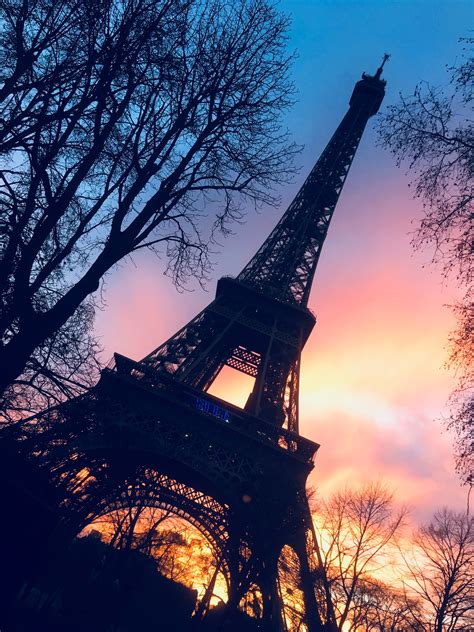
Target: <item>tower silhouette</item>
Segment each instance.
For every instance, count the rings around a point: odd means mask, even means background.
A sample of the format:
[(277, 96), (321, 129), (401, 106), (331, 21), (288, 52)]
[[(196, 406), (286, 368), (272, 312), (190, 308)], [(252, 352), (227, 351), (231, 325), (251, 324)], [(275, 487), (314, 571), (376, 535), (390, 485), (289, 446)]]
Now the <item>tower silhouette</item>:
[[(316, 322), (307, 305), (313, 278), (332, 215), (368, 119), (377, 112), (384, 97), (385, 81), (381, 79), (383, 63), (374, 76), (364, 74), (353, 90), (348, 111), (292, 203), (260, 249), (236, 278), (220, 278), (214, 301), (167, 341), (138, 363), (119, 354), (103, 372), (98, 385), (87, 394), (46, 415), (34, 429), (43, 439), (42, 458), (64, 491), (64, 511), (82, 524), (104, 511), (125, 506), (132, 497), (172, 511), (193, 523), (209, 540), (228, 585), (228, 612), (236, 611), (250, 589), (259, 589), (262, 599), (261, 630), (280, 632), (286, 629), (277, 569), (283, 547), (291, 547), (298, 562), (306, 628), (311, 632), (324, 630), (324, 613), (319, 612), (315, 592), (317, 565), (312, 556), (313, 533), (305, 486), (318, 445), (298, 434), (298, 394), (301, 351)], [(208, 394), (208, 390), (225, 364), (254, 378), (254, 386), (243, 409)], [(200, 604), (198, 615), (206, 614), (212, 586)], [(133, 487), (134, 494), (123, 493)]]

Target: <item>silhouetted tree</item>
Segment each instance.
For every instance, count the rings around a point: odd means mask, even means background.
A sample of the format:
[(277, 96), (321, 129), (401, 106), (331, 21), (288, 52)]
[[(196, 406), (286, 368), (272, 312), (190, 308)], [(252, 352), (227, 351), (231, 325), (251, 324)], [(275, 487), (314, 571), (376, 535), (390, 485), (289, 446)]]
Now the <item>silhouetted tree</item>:
[(396, 511), (394, 507), (393, 495), (380, 484), (371, 484), (357, 491), (347, 489), (332, 496), (328, 502), (322, 502), (316, 506), (315, 521), (317, 544), (316, 549), (320, 568), (317, 573), (318, 593), (322, 609), (330, 629), (345, 630), (353, 619), (360, 616), (360, 606), (359, 591), (371, 581), (373, 573), (386, 565), (389, 558), (389, 547), (402, 526), (405, 514), (404, 510)]
[(418, 84), (412, 96), (401, 96), (398, 104), (387, 108), (379, 120), (379, 133), (382, 144), (391, 150), (399, 164), (408, 162), (410, 174), (414, 183), (416, 196), (423, 200), (424, 213), (413, 240), (414, 248), (434, 246), (434, 260), (441, 262), (447, 275), (455, 274), (465, 293), (464, 299), (455, 309), (459, 322), (458, 330), (452, 337), (453, 358), (461, 371), (460, 385), (453, 397), (454, 411), (448, 425), (457, 432), (457, 468), (465, 482), (473, 481), (472, 454), (474, 447), (473, 383), (474, 311), (473, 283), (474, 267), (473, 247), (474, 235), (473, 179), (474, 171), (474, 128), (471, 115), (474, 79), (474, 59), (471, 51), (474, 39), (462, 39), (466, 46), (461, 63), (450, 68), (450, 86), (445, 89), (436, 88), (424, 82)]
[(86, 300), (67, 321), (67, 322), (36, 348), (28, 359), (21, 375), (8, 386), (0, 397), (0, 425), (18, 422), (58, 404), (64, 400), (78, 395), (95, 384), (98, 378), (100, 368), (98, 354), (100, 347), (93, 334), (94, 305)]
[(456, 513), (445, 509), (436, 513), (430, 523), (421, 527), (413, 538), (414, 547), (412, 553), (403, 553), (408, 572), (404, 575), (407, 592), (413, 594), (421, 601), (422, 607), (421, 613), (413, 613), (428, 632), (469, 632), (474, 626), (474, 520), (467, 513)]
[(120, 550), (136, 550), (150, 557), (155, 549), (163, 544), (165, 539), (161, 530), (164, 522), (170, 518), (171, 512), (148, 506), (145, 500), (133, 497), (132, 491), (129, 506), (108, 512), (93, 521), (92, 526), (101, 531), (103, 539), (112, 546)]
[(451, 364), (458, 368), (460, 375), (458, 387), (451, 397), (453, 405), (453, 410), (447, 424), (450, 429), (454, 430), (456, 437), (455, 449), (457, 470), (464, 481), (472, 486), (474, 482), (474, 352), (474, 301), (466, 301), (463, 305), (459, 305), (454, 308), (458, 318), (458, 326), (451, 338)]
[[(0, 393), (21, 375), (35, 351), (49, 342), (98, 288), (103, 275), (125, 256), (144, 248), (168, 255), (168, 271), (179, 286), (189, 274), (202, 278), (208, 268), (208, 239), (201, 231), (228, 230), (227, 221), (240, 218), (246, 201), (275, 203), (270, 186), (285, 179), (295, 150), (280, 126), (280, 111), (291, 103), (292, 87), (287, 78), (290, 61), (286, 52), (287, 21), (268, 0), (1, 0), (0, 5), (0, 169), (1, 240)], [(204, 207), (215, 220), (203, 221)]]
[(408, 598), (403, 590), (397, 589), (373, 578), (359, 582), (351, 614), (351, 619), (346, 628), (348, 632), (355, 632), (361, 630), (365, 632), (425, 632), (424, 628), (420, 623), (420, 607), (416, 599)]
[[(124, 552), (137, 551), (154, 560), (157, 570), (163, 575), (174, 581), (178, 581), (190, 587), (206, 587), (215, 568), (215, 557), (203, 535), (199, 536), (190, 524), (167, 509), (161, 509), (152, 505), (151, 494), (144, 492), (144, 486), (128, 485), (123, 489), (117, 502), (110, 505), (104, 513), (94, 519), (84, 531), (89, 534), (91, 529), (99, 532), (103, 540), (113, 548)], [(153, 485), (153, 479), (160, 476), (153, 472), (148, 472), (147, 485)]]

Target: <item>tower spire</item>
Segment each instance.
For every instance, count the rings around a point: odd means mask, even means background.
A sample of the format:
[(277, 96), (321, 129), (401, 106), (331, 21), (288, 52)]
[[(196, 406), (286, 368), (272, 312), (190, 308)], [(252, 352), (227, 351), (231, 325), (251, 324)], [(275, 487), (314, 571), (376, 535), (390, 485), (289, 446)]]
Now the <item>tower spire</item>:
[(374, 77), (363, 74), (352, 95), (348, 111), (300, 190), (275, 228), (256, 254), (237, 277), (239, 281), (281, 301), (303, 305), (307, 305), (312, 282), (321, 251), (337, 202), (368, 119), (378, 111), (384, 95), (385, 81), (380, 79), (383, 66), (389, 56), (385, 55), (382, 64)]
[(381, 64), (377, 70), (375, 76), (376, 79), (379, 79), (382, 73), (385, 63), (389, 60), (390, 56), (390, 54), (384, 53), (383, 59)]

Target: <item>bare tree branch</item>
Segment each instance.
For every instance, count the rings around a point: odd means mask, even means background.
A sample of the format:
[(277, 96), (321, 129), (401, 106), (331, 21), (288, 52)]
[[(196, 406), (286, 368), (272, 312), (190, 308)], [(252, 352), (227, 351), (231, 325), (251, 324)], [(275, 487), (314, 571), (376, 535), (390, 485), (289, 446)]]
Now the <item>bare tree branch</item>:
[(239, 220), (246, 205), (276, 204), (272, 186), (288, 179), (295, 150), (281, 126), (280, 113), (292, 103), (293, 88), (287, 77), (291, 59), (286, 52), (287, 21), (269, 0), (147, 0), (0, 0), (0, 200), (0, 302), (0, 390), (10, 388), (15, 379), (30, 380), (22, 374), (35, 353), (39, 354), (98, 288), (102, 278), (119, 260), (143, 246), (169, 257), (168, 272), (179, 286), (191, 275), (204, 280), (209, 270), (209, 244), (216, 230), (227, 232), (228, 221)]
[(454, 309), (459, 319), (458, 328), (451, 338), (452, 362), (460, 371), (460, 381), (457, 391), (452, 395), (453, 414), (446, 424), (456, 432), (456, 449), (457, 469), (465, 483), (472, 484), (474, 475), (472, 456), (474, 452), (473, 342), (474, 320), (473, 300), (474, 254), (474, 127), (471, 104), (473, 99), (474, 67), (472, 52), (473, 38), (464, 38), (465, 53), (460, 64), (450, 68), (450, 86), (445, 89), (435, 88), (424, 82), (417, 86), (412, 96), (401, 96), (398, 104), (387, 108), (379, 120), (379, 136), (381, 144), (390, 150), (399, 164), (406, 163), (416, 194), (423, 202), (424, 212), (413, 239), (414, 248), (432, 247), (434, 261), (441, 263), (446, 276), (454, 276), (465, 292), (464, 300)]

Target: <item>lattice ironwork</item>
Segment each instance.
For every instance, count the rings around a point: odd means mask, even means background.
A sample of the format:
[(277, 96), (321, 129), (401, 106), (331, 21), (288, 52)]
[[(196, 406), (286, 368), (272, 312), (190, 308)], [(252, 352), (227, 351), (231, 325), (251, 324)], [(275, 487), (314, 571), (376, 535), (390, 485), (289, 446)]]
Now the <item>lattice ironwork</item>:
[(230, 358), (226, 362), (227, 365), (253, 377), (257, 377), (259, 368), (261, 361), (261, 355), (240, 346), (235, 348)]
[(315, 270), (338, 199), (369, 117), (377, 111), (383, 98), (385, 82), (380, 80), (380, 72), (374, 77), (365, 76), (356, 86), (347, 113), (302, 187), (282, 218), (263, 245), (239, 275), (239, 280), (281, 301), (303, 305), (307, 304)]
[[(158, 474), (153, 470), (145, 468), (135, 474), (131, 483), (126, 483), (114, 491), (112, 496), (98, 498), (95, 517), (103, 516), (113, 511), (121, 509), (129, 509), (131, 501), (139, 503), (143, 506), (158, 508), (183, 518), (198, 529), (206, 538), (214, 552), (216, 558), (220, 563), (222, 572), (229, 585), (229, 570), (227, 565), (229, 530), (229, 507), (218, 502), (212, 497), (164, 474)], [(133, 494), (129, 493), (132, 486)]]

